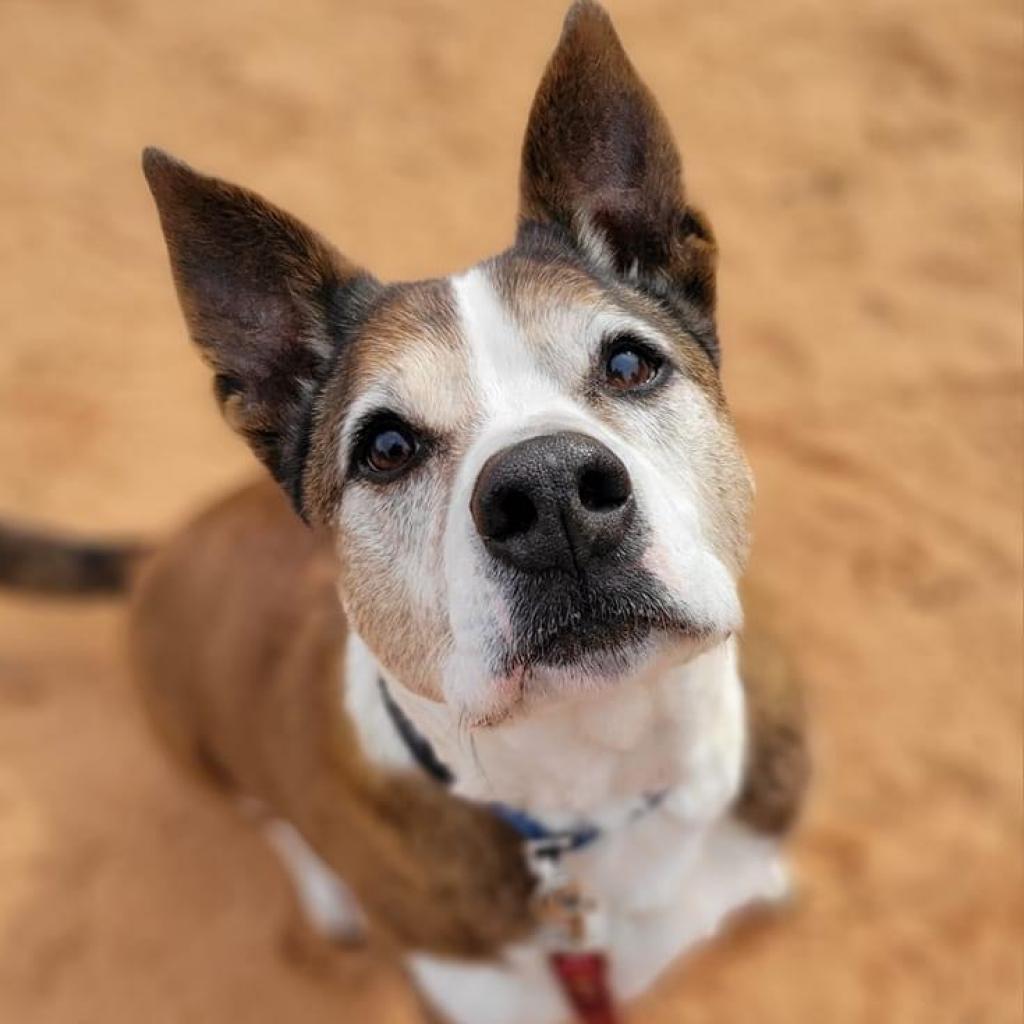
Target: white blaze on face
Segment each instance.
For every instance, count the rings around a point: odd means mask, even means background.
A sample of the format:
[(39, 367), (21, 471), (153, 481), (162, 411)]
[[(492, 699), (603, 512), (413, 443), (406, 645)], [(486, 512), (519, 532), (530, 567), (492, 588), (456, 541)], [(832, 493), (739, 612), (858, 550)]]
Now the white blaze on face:
[[(625, 464), (632, 480), (639, 519), (650, 537), (642, 563), (692, 619), (721, 637), (739, 627), (740, 614), (734, 578), (714, 549), (708, 520), (719, 511), (703, 507), (705, 494), (715, 489), (701, 486), (701, 475), (713, 473), (721, 445), (736, 447), (734, 437), (705, 391), (680, 368), (664, 393), (644, 402), (610, 400), (597, 412), (586, 387), (605, 339), (628, 332), (644, 339), (668, 355), (672, 344), (651, 325), (605, 300), (539, 285), (517, 303), (518, 316), (507, 306), (488, 267), (477, 267), (452, 281), (468, 363), (468, 379), (479, 418), (453, 480), (444, 533), (444, 570), (453, 647), (441, 678), (445, 700), (469, 721), (499, 718), (519, 696), (522, 678), (495, 678), (495, 666), (511, 626), (508, 601), (490, 572), (490, 558), (477, 534), (470, 511), (470, 500), (479, 471), (490, 456), (526, 438), (562, 431), (577, 431), (601, 441)], [(680, 645), (680, 658), (692, 656), (694, 649)]]

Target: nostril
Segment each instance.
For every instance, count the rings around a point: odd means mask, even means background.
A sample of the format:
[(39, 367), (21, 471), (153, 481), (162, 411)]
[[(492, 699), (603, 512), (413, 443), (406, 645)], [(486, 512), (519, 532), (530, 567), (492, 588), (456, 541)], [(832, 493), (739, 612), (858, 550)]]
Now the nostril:
[(629, 498), (631, 491), (630, 480), (624, 469), (599, 467), (591, 467), (583, 471), (579, 478), (578, 489), (581, 503), (588, 511), (597, 512), (609, 511), (622, 507)]
[(524, 492), (514, 488), (501, 488), (492, 495), (488, 516), (487, 531), (488, 540), (503, 541), (528, 532), (536, 523), (538, 515), (534, 501)]

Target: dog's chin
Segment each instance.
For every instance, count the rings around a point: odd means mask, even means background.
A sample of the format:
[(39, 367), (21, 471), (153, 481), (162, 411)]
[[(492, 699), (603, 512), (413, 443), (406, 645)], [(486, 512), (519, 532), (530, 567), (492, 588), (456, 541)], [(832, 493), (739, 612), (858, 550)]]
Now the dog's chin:
[(601, 568), (577, 578), (558, 573), (532, 577), (511, 576), (502, 580), (505, 598), (497, 603), (492, 620), (504, 626), (496, 636), (492, 633), (481, 649), (474, 644), (463, 649), (469, 657), (455, 657), (450, 664), (447, 695), (461, 710), (463, 724), (478, 727), (492, 726), (542, 710), (546, 706), (580, 698), (675, 669), (726, 638), (742, 621), (734, 587), (723, 588), (717, 602), (709, 586), (686, 593), (674, 591), (634, 560)]
[(655, 671), (666, 671), (684, 664), (728, 638), (730, 631), (681, 621), (677, 624), (606, 623), (594, 631), (577, 629), (548, 635), (542, 644), (534, 644), (507, 654), (500, 669), (493, 674), (485, 705), (467, 713), (465, 723), (474, 728), (493, 728), (561, 703), (622, 686)]

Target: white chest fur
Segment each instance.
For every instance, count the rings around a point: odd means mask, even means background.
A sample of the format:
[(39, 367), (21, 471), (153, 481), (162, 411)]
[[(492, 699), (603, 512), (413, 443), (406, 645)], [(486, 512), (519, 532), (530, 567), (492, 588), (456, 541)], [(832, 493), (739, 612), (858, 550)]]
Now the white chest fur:
[[(730, 913), (753, 902), (780, 899), (786, 892), (786, 880), (776, 841), (756, 835), (729, 816), (703, 827), (686, 823), (670, 805), (617, 834), (605, 837), (593, 849), (571, 856), (571, 871), (587, 891), (600, 894), (608, 921), (607, 953), (614, 993), (622, 1001), (641, 994), (667, 966), (698, 943), (712, 936)], [(508, 948), (499, 962), (483, 965), (414, 954), (408, 964), (420, 988), (452, 1024), (555, 1024), (571, 1017), (547, 961), (547, 952), (538, 941)]]
[[(570, 876), (601, 905), (608, 927), (608, 953), (614, 991), (624, 1000), (642, 992), (670, 962), (717, 929), (729, 913), (753, 901), (778, 898), (786, 888), (777, 842), (753, 833), (727, 814), (742, 777), (745, 737), (743, 689), (737, 672), (735, 645), (731, 641), (672, 671), (657, 666), (642, 679), (471, 737), (448, 720), (446, 709), (392, 686), (393, 696), (456, 774), (456, 791), (470, 799), (498, 800), (527, 810), (555, 828), (586, 820), (610, 827), (597, 842), (565, 859)], [(565, 1020), (568, 1012), (539, 941), (507, 948), (500, 960), (485, 966), (414, 954), (408, 965), (426, 995), (454, 1024), (541, 1024)], [(346, 704), (369, 756), (390, 764), (409, 764), (409, 755), (381, 703), (378, 666), (357, 637), (351, 642), (346, 670)], [(656, 810), (623, 825), (622, 806), (642, 792), (669, 791)]]
[[(533, 707), (529, 714), (491, 729), (462, 729), (456, 712), (444, 704), (420, 697), (389, 680), (389, 693), (455, 776), (454, 792), (470, 800), (499, 801), (540, 816), (551, 826), (563, 826), (581, 818), (601, 823), (602, 815), (642, 794), (672, 789), (693, 820), (712, 820), (732, 801), (740, 785), (745, 749), (745, 715), (743, 689), (738, 673), (735, 640), (730, 640), (679, 666), (654, 660), (627, 683), (613, 685), (548, 706)], [(344, 697), (368, 757), (386, 763), (408, 765), (409, 757), (381, 703), (378, 687), (382, 672), (357, 635), (349, 640)]]

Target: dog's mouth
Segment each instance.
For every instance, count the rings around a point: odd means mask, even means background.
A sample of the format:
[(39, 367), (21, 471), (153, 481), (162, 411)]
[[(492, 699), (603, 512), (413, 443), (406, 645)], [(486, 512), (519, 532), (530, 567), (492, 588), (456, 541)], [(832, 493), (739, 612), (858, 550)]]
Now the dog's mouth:
[(517, 588), (511, 604), (511, 633), (501, 661), (500, 673), (508, 678), (538, 669), (550, 669), (591, 677), (614, 677), (628, 672), (651, 644), (656, 633), (692, 641), (695, 647), (701, 646), (712, 636), (712, 627), (694, 620), (667, 592), (663, 586), (641, 569), (608, 579), (571, 578), (561, 574), (549, 580), (530, 580), (528, 584)]

